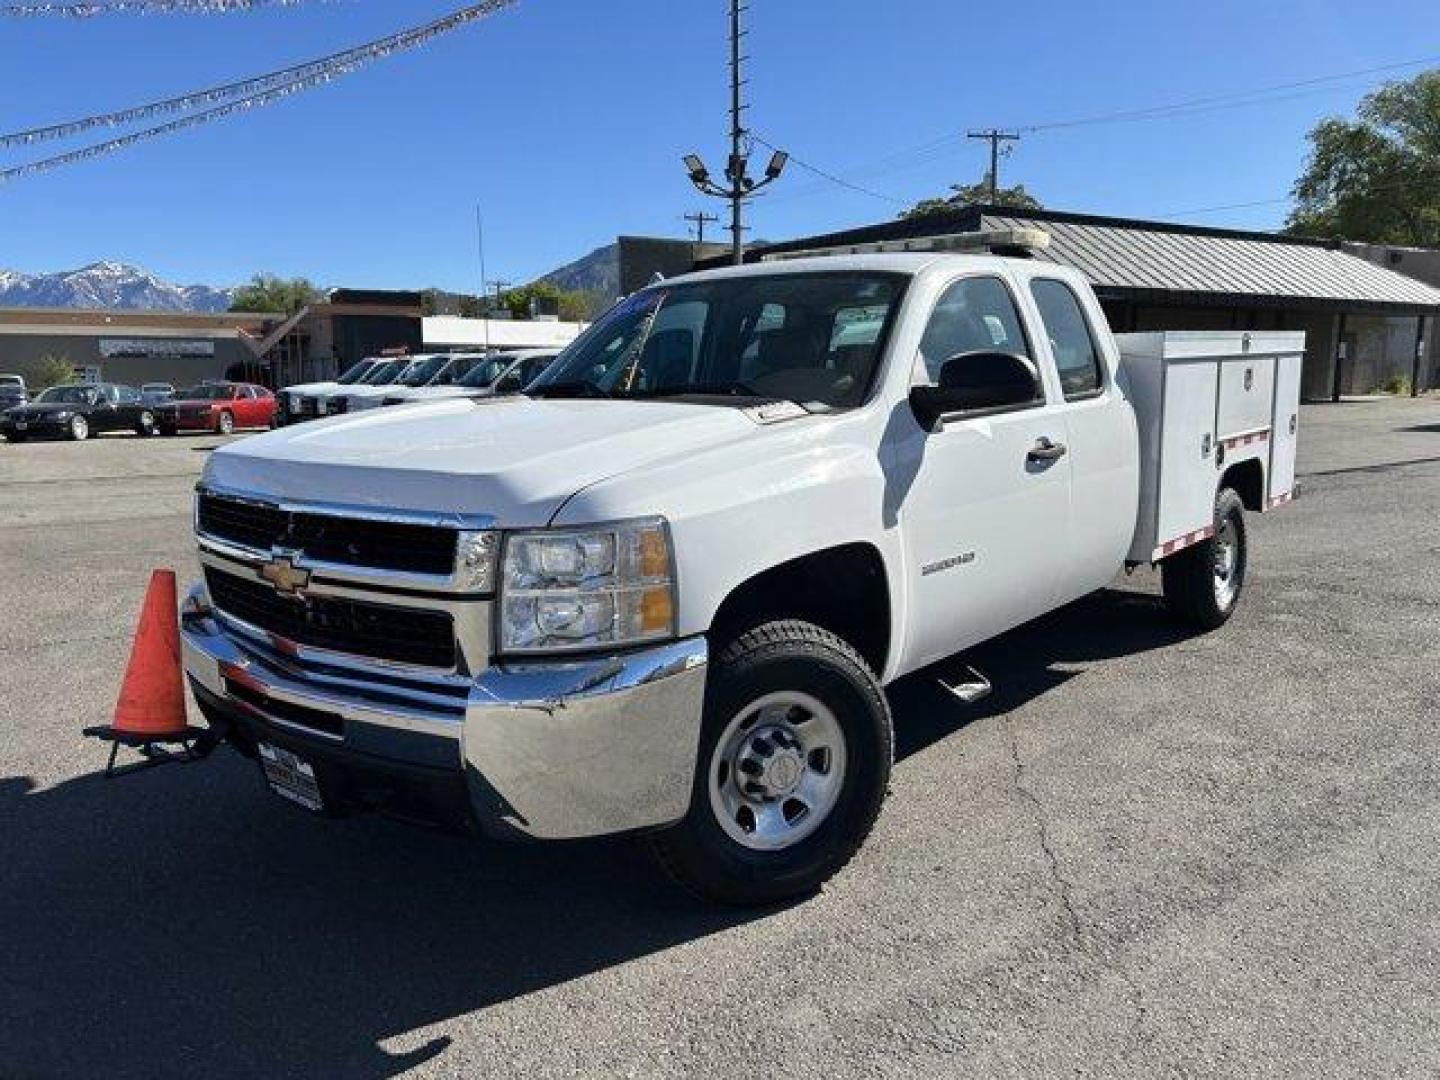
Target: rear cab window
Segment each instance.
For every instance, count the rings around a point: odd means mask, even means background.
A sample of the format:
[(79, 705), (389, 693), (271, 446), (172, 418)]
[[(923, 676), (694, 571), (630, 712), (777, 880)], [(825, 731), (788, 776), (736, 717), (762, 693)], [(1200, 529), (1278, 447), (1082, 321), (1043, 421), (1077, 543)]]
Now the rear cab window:
[(1030, 288), (1049, 342), (1065, 399), (1071, 401), (1099, 395), (1104, 389), (1104, 371), (1100, 351), (1089, 321), (1074, 290), (1060, 279), (1036, 278), (1031, 281)]

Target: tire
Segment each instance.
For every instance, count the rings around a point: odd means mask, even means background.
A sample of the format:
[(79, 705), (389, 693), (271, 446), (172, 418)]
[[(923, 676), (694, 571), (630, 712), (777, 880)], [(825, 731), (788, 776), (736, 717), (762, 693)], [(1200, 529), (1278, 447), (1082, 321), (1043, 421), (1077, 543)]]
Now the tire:
[[(869, 835), (886, 793), (893, 759), (893, 729), (888, 704), (879, 683), (857, 652), (834, 634), (806, 622), (782, 621), (763, 624), (719, 645), (708, 676), (699, 755), (689, 812), (680, 823), (650, 838), (652, 854), (674, 880), (701, 899), (731, 905), (771, 904), (812, 893), (847, 863)], [(770, 751), (760, 758), (756, 746), (763, 743)], [(761, 815), (747, 809), (758, 804)]]
[(153, 436), (156, 431), (156, 422), (153, 413), (148, 410), (143, 410), (135, 428), (135, 433), (140, 436), (145, 437)]
[(78, 442), (88, 439), (90, 432), (88, 421), (83, 417), (76, 415), (70, 421), (68, 427), (68, 433), (70, 440)]
[(6, 436), (7, 441), (13, 444), (18, 444), (26, 441), (26, 436), (17, 433), (13, 433)]
[(1215, 630), (1228, 621), (1238, 604), (1243, 590), (1248, 564), (1248, 547), (1243, 501), (1233, 489), (1225, 488), (1218, 493), (1215, 504), (1215, 536), (1161, 561), (1162, 587), (1166, 604), (1177, 618), (1203, 631)]
[(228, 411), (222, 411), (217, 422), (217, 432), (222, 435), (227, 436), (232, 435), (235, 430), (235, 423), (233, 414)]
[(161, 425), (156, 428), (160, 435), (167, 437), (173, 437), (177, 435), (178, 429), (177, 427), (166, 425)]

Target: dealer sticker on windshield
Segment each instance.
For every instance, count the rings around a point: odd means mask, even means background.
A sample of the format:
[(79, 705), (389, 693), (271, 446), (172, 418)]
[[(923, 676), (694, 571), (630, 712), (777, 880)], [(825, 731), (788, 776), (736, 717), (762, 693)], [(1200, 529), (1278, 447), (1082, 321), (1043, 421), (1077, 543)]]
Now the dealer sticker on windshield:
[(268, 784), (275, 793), (288, 800), (313, 811), (320, 812), (325, 808), (313, 767), (302, 758), (285, 749), (260, 742), (258, 748), (261, 764)]

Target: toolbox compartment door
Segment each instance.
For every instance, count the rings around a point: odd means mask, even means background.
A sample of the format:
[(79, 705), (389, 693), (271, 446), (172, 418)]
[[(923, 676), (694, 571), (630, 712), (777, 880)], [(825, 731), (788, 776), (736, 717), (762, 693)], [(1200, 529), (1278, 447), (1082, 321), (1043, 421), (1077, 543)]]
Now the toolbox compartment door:
[[(1223, 358), (1220, 362), (1220, 377), (1218, 410), (1216, 420), (1216, 436), (1221, 441), (1244, 435), (1254, 434), (1268, 429), (1272, 422), (1272, 405), (1275, 380), (1275, 358), (1271, 355), (1242, 354)], [(1249, 334), (1245, 343), (1249, 346)]]
[(1216, 476), (1214, 461), (1215, 434), (1213, 425), (1220, 365), (1211, 358), (1167, 362), (1164, 378), (1160, 448), (1157, 521), (1155, 530), (1156, 544), (1210, 527), (1213, 523)]
[(1303, 353), (1289, 353), (1276, 356), (1276, 381), (1272, 422), (1271, 455), (1269, 466), (1267, 501), (1293, 494), (1296, 476), (1296, 454), (1298, 439), (1299, 407)]

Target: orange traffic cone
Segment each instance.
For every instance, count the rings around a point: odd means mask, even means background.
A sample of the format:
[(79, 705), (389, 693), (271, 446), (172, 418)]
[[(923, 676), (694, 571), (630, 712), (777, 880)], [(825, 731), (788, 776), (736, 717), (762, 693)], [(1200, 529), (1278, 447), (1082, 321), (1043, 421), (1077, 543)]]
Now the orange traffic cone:
[(195, 758), (195, 743), (209, 732), (188, 726), (180, 659), (176, 576), (173, 570), (158, 570), (152, 573), (112, 725), (86, 729), (83, 733), (112, 743), (105, 776), (115, 776), (115, 759), (120, 745), (138, 748), (146, 760), (144, 766), (172, 760), (172, 756), (158, 747), (166, 743), (183, 745), (187, 758)]

